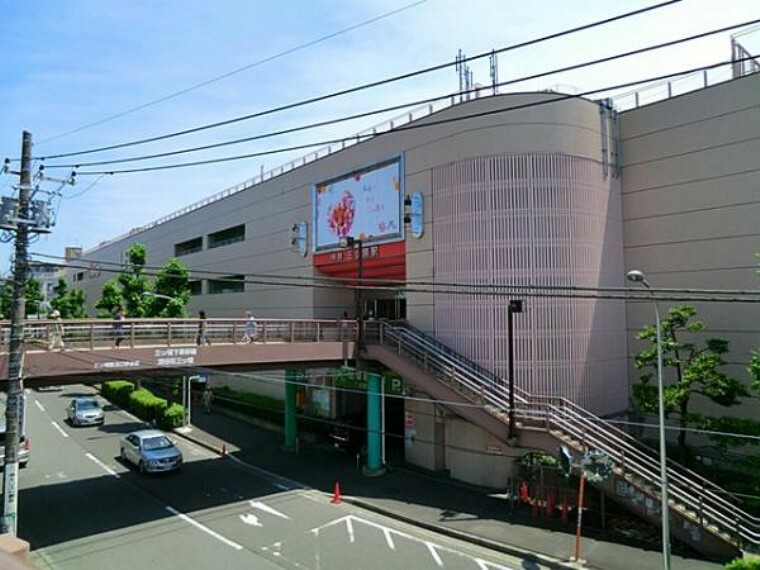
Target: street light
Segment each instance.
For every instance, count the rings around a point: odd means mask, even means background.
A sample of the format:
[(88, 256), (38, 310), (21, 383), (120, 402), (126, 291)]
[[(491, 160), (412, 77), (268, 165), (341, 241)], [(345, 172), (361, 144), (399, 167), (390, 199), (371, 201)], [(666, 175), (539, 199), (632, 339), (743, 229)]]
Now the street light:
[(363, 347), (363, 325), (361, 288), (363, 276), (363, 240), (349, 236), (345, 236), (340, 238), (339, 244), (342, 249), (353, 249), (356, 247), (358, 254), (357, 287), (354, 292), (355, 306), (355, 313), (358, 328), (357, 344), (360, 351)]
[(511, 441), (515, 436), (515, 423), (514, 382), (513, 331), (513, 314), (522, 312), (523, 303), (522, 300), (510, 300), (508, 306), (508, 366), (509, 400), (508, 423), (508, 437)]
[[(662, 368), (663, 369), (661, 319), (657, 302), (653, 299), (656, 321), (657, 367), (658, 389), (659, 429), (660, 464), (661, 488), (661, 513), (663, 564), (664, 570), (670, 570), (670, 540), (667, 465), (665, 429), (665, 411)], [(651, 292), (651, 286), (641, 270), (629, 270), (626, 277), (630, 282), (640, 283)]]

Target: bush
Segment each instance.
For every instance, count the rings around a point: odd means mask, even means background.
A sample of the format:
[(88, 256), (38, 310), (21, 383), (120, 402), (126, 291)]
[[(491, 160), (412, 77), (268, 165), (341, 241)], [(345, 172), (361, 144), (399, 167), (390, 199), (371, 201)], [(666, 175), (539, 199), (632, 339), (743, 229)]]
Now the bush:
[(760, 570), (760, 557), (752, 557), (748, 558), (744, 558), (736, 559), (731, 562), (725, 566), (725, 570)]
[(184, 424), (184, 408), (179, 404), (175, 403), (164, 410), (162, 414), (157, 420), (158, 426), (162, 429), (169, 430), (180, 427)]
[(166, 410), (168, 406), (166, 399), (157, 397), (153, 393), (146, 389), (140, 389), (134, 391), (130, 394), (128, 408), (139, 417), (144, 420), (150, 422), (159, 420)]
[(127, 408), (129, 407), (130, 396), (135, 388), (134, 383), (124, 380), (113, 380), (109, 381), (103, 382), (101, 392), (102, 396), (112, 402), (122, 407)]

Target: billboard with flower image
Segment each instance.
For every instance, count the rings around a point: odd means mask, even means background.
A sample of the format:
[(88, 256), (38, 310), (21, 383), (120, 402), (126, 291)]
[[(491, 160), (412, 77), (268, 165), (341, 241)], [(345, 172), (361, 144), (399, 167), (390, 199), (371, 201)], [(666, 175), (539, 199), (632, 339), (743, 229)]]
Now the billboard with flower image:
[(386, 241), (401, 237), (401, 224), (403, 204), (401, 157), (396, 158), (315, 185), (313, 198), (314, 210), (314, 242), (316, 250), (335, 248), (343, 237), (353, 237), (367, 242)]

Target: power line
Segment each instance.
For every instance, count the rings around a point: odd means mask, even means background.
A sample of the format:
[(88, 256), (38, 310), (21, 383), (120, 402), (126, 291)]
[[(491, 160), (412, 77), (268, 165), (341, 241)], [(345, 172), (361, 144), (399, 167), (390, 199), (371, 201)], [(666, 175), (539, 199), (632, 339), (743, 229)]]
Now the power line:
[[(124, 143), (99, 147), (78, 151), (50, 155), (38, 158), (45, 159), (54, 159), (100, 152), (155, 142), (235, 123), (319, 102), (379, 86), (385, 85), (454, 66), (455, 63), (448, 62), (419, 70), (372, 82), (327, 94), (288, 104), (251, 114), (153, 137), (144, 138)], [(490, 51), (460, 60), (462, 63), (529, 46), (575, 33), (641, 14), (680, 2), (682, 0), (669, 0), (661, 3), (552, 34), (510, 46)]]
[[(760, 294), (754, 291), (685, 289), (653, 289), (640, 293), (640, 288), (608, 287), (588, 287), (541, 285), (482, 285), (467, 283), (457, 283), (418, 281), (383, 281), (376, 279), (362, 279), (366, 284), (358, 286), (345, 284), (336, 278), (322, 277), (293, 277), (285, 275), (272, 275), (243, 273), (244, 279), (230, 279), (231, 273), (206, 270), (195, 270), (188, 268), (193, 277), (212, 279), (225, 282), (267, 286), (298, 287), (351, 290), (356, 289), (435, 293), (440, 294), (509, 297), (515, 296), (581, 299), (631, 300), (650, 301), (654, 300), (688, 302), (692, 301), (738, 303), (760, 303)], [(96, 262), (100, 271), (117, 274), (124, 272), (123, 265), (117, 262), (102, 262)], [(145, 265), (143, 269), (146, 276), (156, 276), (162, 267)], [(72, 269), (92, 270), (91, 264), (79, 265), (74, 261), (62, 265)], [(36, 257), (64, 259), (58, 256), (34, 253)]]
[(53, 141), (124, 116), (172, 99), (253, 68), (275, 60), (320, 43), (400, 13), (427, 2), (427, 0), (419, 0), (402, 7), (329, 34), (303, 44), (288, 49), (204, 81), (195, 84), (170, 94), (93, 122), (89, 123), (77, 128), (35, 143), (38, 145)]
[[(570, 95), (560, 94), (550, 100), (536, 101), (519, 105), (439, 120), (430, 120), (423, 123), (406, 124), (395, 131), (423, 129), (446, 124), (541, 106), (554, 104), (571, 99), (582, 99), (588, 96), (600, 93), (680, 76), (733, 64), (737, 62), (752, 59), (754, 55), (741, 60), (727, 61), (666, 74), (599, 88), (584, 92)], [(86, 176), (106, 174), (124, 174), (159, 171), (221, 163), (276, 154), (296, 150), (302, 150), (319, 146), (342, 143), (356, 140), (357, 136), (353, 136), (309, 143), (257, 152), (212, 159), (202, 160), (148, 167), (107, 171), (92, 171), (78, 172), (77, 176)], [(51, 166), (50, 168), (66, 168), (70, 166)], [(388, 133), (380, 133), (375, 136), (381, 136)]]
[[(116, 159), (56, 165), (48, 165), (48, 168), (75, 168), (106, 165), (162, 158), (250, 142), (327, 126), (389, 112), (432, 103), (448, 99), (459, 93), (457, 92), (395, 105), (355, 114), (248, 137), (171, 151)], [(513, 85), (528, 81), (613, 61), (701, 39), (747, 25), (744, 23), (717, 29), (625, 52), (526, 76), (498, 83), (494, 86), (501, 87)], [(374, 135), (367, 134), (309, 144), (305, 148), (321, 145), (332, 144), (363, 138), (370, 138)], [(289, 148), (277, 152), (303, 150), (303, 146)], [(474, 93), (479, 89), (472, 89), (461, 93)]]

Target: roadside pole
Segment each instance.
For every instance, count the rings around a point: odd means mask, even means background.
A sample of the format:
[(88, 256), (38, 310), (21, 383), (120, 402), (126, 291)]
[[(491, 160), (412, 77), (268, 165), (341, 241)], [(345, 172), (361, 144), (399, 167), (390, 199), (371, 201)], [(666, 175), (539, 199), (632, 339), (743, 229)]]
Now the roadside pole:
[(29, 204), (31, 188), (31, 156), (32, 134), (24, 130), (22, 141), (18, 212), (19, 222), (16, 229), (14, 267), (14, 288), (8, 368), (6, 414), (5, 460), (4, 469), (4, 492), (2, 532), (13, 536), (17, 536), (18, 490), (18, 461), (20, 441), (20, 398), (23, 397), (22, 378), (23, 343), (26, 285), (28, 270)]

